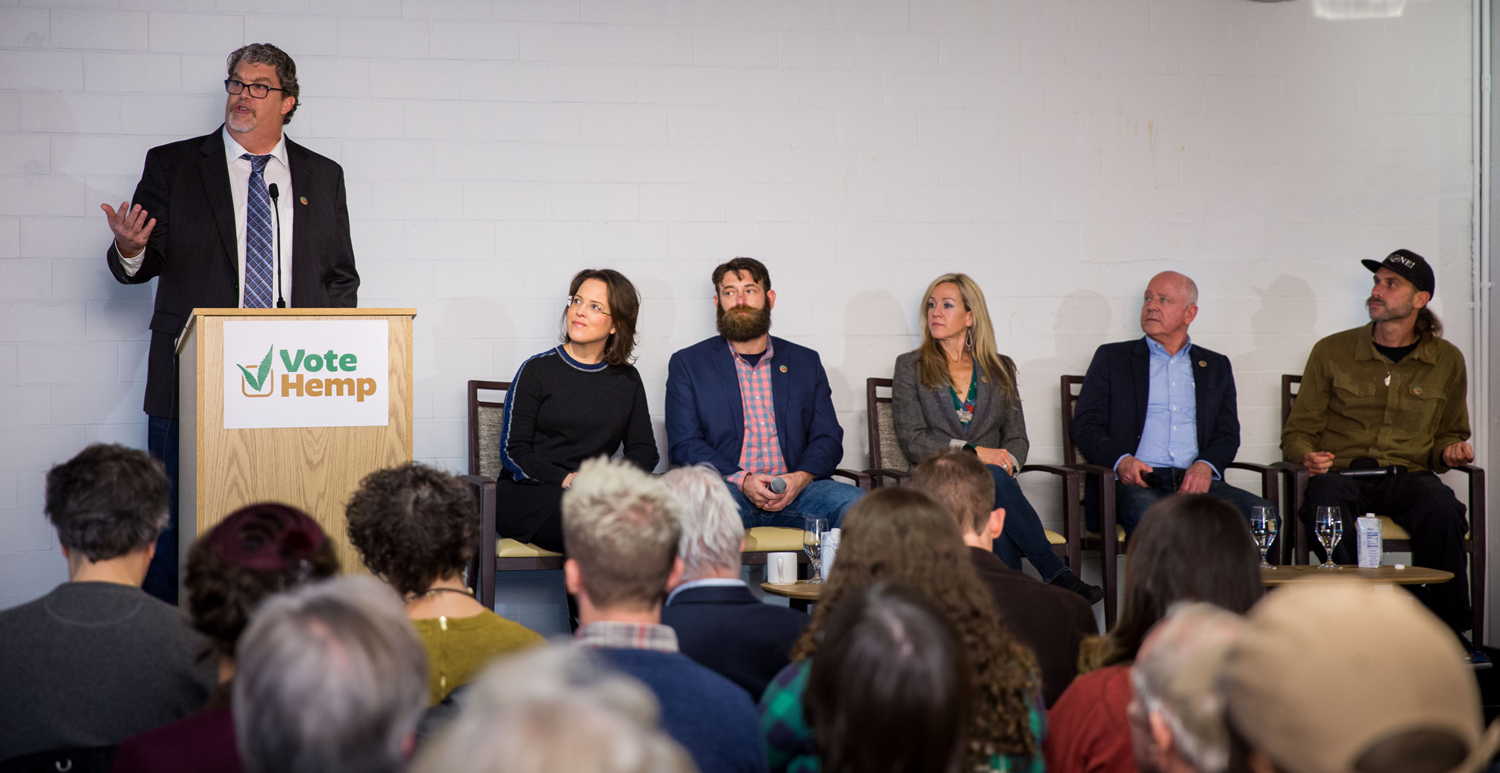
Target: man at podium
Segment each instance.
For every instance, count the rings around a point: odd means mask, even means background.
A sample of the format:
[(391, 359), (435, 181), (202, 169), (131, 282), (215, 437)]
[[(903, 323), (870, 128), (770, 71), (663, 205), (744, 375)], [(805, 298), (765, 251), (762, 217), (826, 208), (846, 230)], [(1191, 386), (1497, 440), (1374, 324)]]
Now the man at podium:
[(286, 53), (269, 44), (251, 44), (238, 49), (227, 57), (225, 124), (210, 134), (150, 149), (132, 203), (102, 207), (115, 237), (107, 252), (107, 265), (119, 283), (136, 284), (159, 278), (153, 315), (144, 408), (149, 420), (149, 452), (166, 465), (172, 487), (170, 523), (162, 533), (143, 589), (170, 604), (177, 599), (177, 379), (174, 343), (194, 308), (355, 307), (359, 282), (350, 235), (343, 173), (339, 164), (287, 139), (281, 130), (297, 109), (299, 92), (295, 63)]

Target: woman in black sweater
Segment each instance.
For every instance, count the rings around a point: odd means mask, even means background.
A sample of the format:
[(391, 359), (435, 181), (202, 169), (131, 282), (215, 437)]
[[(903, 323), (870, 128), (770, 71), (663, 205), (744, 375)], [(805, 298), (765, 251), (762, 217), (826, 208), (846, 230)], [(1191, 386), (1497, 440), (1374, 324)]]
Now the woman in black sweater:
[(497, 483), (499, 535), (562, 553), (561, 498), (584, 459), (611, 455), (624, 444), (623, 458), (648, 472), (654, 469), (659, 459), (641, 378), (631, 363), (640, 299), (631, 282), (616, 270), (582, 270), (571, 281), (561, 345), (527, 359), (514, 376), (506, 401), (500, 451), (504, 471)]

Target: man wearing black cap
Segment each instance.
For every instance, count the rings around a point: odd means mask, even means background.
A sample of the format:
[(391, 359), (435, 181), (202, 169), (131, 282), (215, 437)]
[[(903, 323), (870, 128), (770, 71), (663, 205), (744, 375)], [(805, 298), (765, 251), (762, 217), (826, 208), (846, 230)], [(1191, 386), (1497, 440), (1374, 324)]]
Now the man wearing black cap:
[[(1304, 465), (1311, 476), (1299, 517), (1311, 531), (1317, 506), (1341, 507), (1345, 532), (1333, 555), (1339, 564), (1355, 564), (1355, 518), (1370, 511), (1388, 516), (1410, 533), (1415, 565), (1453, 572), (1453, 581), (1427, 587), (1423, 602), (1459, 633), (1472, 627), (1463, 536), (1468, 530), (1464, 506), (1436, 473), (1474, 461), (1466, 402), (1466, 366), (1460, 350), (1441, 338), (1442, 324), (1427, 307), (1435, 289), (1434, 273), (1422, 256), (1401, 248), (1380, 261), (1362, 261), (1374, 274), (1374, 287), (1366, 303), (1371, 323), (1319, 340), (1309, 356), (1297, 400), (1283, 429), (1281, 445), (1286, 460)], [(1385, 474), (1349, 476), (1349, 470), (1384, 468)]]

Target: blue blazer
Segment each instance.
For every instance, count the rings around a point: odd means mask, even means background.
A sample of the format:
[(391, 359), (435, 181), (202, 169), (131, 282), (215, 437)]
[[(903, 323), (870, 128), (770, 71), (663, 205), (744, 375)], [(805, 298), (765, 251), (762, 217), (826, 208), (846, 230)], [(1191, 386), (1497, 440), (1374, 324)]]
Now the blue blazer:
[(686, 589), (675, 595), (662, 609), (662, 623), (675, 629), (681, 653), (729, 679), (750, 693), (752, 699), (758, 702), (767, 685), (788, 662), (791, 649), (810, 620), (807, 614), (781, 606), (763, 603), (755, 598), (748, 588), (739, 586), (710, 586)]
[[(669, 462), (673, 467), (709, 462), (725, 477), (739, 471), (744, 426), (743, 406), (733, 355), (725, 338), (716, 336), (674, 353), (669, 361), (665, 415)], [(789, 472), (804, 471), (818, 478), (830, 477), (843, 457), (843, 433), (832, 404), (830, 386), (816, 351), (772, 336), (774, 355), (771, 373), (772, 394), (779, 445)]]
[[(1071, 433), (1074, 444), (1089, 462), (1110, 467), (1124, 454), (1136, 454), (1146, 418), (1149, 389), (1149, 348), (1143, 339), (1102, 345), (1098, 348), (1089, 367), (1076, 404)], [(1211, 464), (1222, 474), (1235, 457), (1240, 443), (1240, 427), (1237, 415), (1237, 396), (1229, 358), (1194, 343), (1191, 351), (1194, 376), (1199, 458)]]

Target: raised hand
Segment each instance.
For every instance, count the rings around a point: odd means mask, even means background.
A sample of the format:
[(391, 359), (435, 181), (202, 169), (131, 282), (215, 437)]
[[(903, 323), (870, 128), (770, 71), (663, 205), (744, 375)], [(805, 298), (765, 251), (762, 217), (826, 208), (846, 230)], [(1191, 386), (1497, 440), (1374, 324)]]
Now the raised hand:
[(118, 211), (106, 204), (101, 204), (101, 209), (106, 213), (110, 228), (114, 235), (117, 248), (123, 257), (134, 257), (144, 250), (150, 234), (156, 223), (155, 219), (147, 219), (148, 213), (138, 205), (132, 206), (127, 202), (122, 202)]

